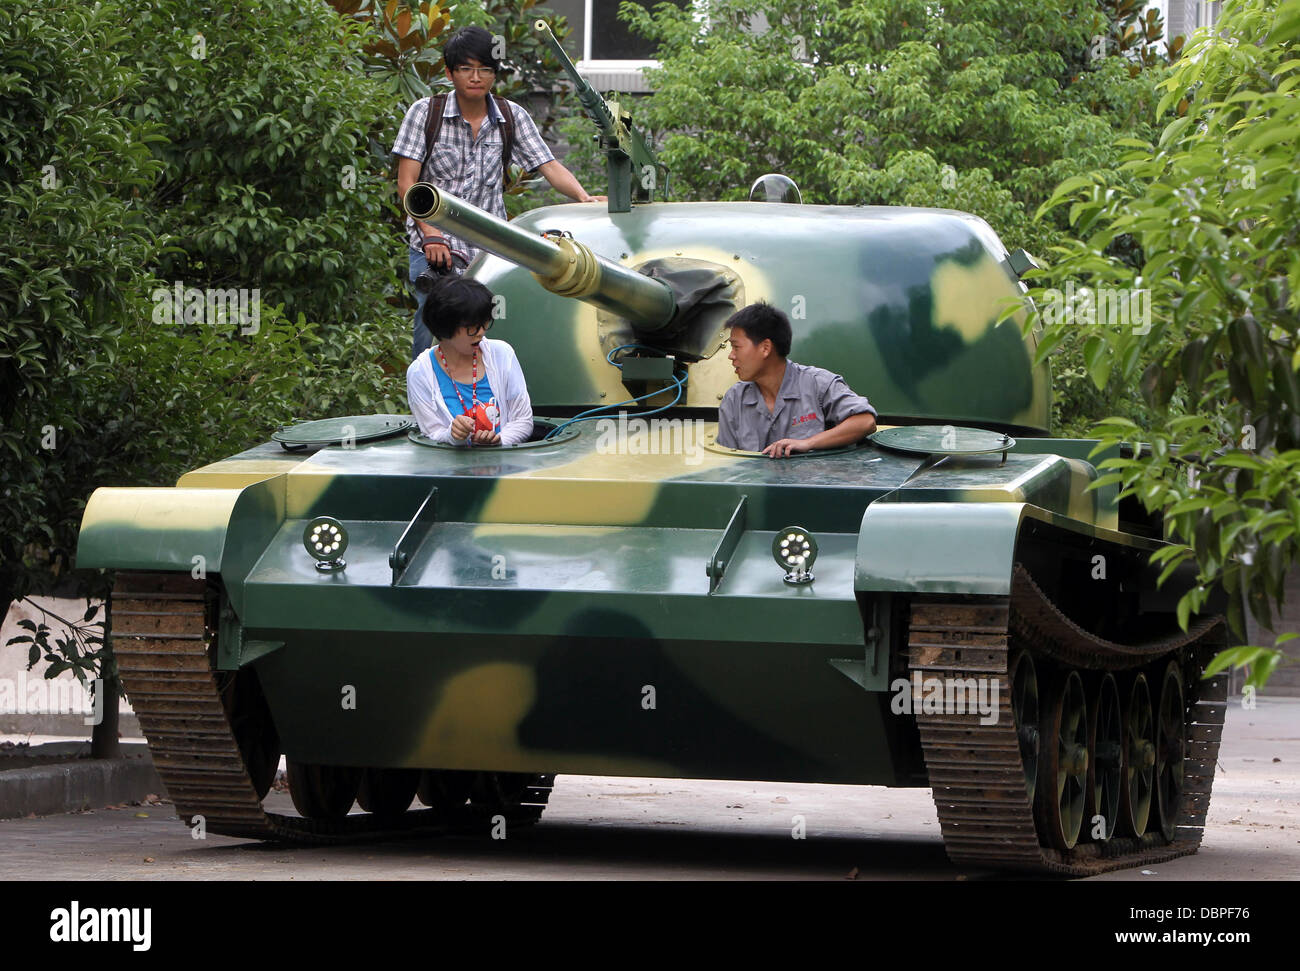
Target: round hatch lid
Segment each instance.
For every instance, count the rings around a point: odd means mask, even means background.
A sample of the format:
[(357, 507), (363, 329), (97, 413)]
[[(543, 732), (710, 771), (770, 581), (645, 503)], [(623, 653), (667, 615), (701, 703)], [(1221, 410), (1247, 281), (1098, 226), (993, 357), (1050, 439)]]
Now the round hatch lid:
[(869, 440), (880, 446), (905, 453), (960, 455), (967, 454), (1004, 453), (1015, 445), (1017, 441), (1006, 434), (974, 428), (950, 425), (915, 425), (881, 429), (869, 436)]
[(380, 439), (404, 432), (416, 424), (410, 415), (390, 414), (371, 414), (309, 421), (282, 427), (271, 435), (273, 440), (279, 442), (286, 448), (293, 448), (363, 442)]

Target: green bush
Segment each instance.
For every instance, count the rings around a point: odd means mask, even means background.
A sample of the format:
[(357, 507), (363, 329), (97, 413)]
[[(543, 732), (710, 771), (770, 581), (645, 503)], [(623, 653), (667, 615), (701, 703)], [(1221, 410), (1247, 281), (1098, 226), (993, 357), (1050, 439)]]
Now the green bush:
[[(1140, 388), (1156, 419), (1143, 430), (1122, 414), (1103, 422), (1099, 433), (1109, 442), (1145, 440), (1150, 447), (1132, 458), (1111, 460), (1108, 478), (1164, 516), (1172, 544), (1155, 556), (1169, 574), (1182, 562), (1195, 562), (1201, 581), (1178, 604), (1180, 621), (1204, 607), (1216, 586), (1228, 594), (1228, 617), (1240, 635), (1248, 611), (1266, 629), (1273, 624), (1272, 606), (1280, 606), (1286, 575), (1300, 553), (1300, 358), (1300, 263), (1294, 246), (1300, 232), (1299, 103), (1294, 94), (1300, 83), (1300, 0), (1232, 0), (1212, 31), (1200, 31), (1168, 81), (1156, 117), (1178, 104), (1182, 110), (1153, 139), (1126, 139), (1129, 153), (1120, 171), (1101, 171), (1062, 182), (1044, 208), (1067, 215), (1074, 233), (1054, 252), (1055, 263), (1038, 282), (1060, 286), (1068, 278), (1100, 288), (1149, 293), (1151, 328), (1116, 328), (1111, 321), (1045, 329), (1045, 345), (1065, 330), (1083, 343), (1088, 372), (1099, 389), (1117, 381)], [(1252, 664), (1252, 683), (1261, 685), (1282, 655), (1274, 650), (1243, 648), (1218, 663)], [(1137, 260), (1115, 258), (1115, 244), (1128, 239), (1138, 250)]]
[(162, 124), (170, 140), (158, 153), (164, 167), (148, 201), (152, 222), (173, 246), (155, 265), (160, 280), (196, 286), (260, 288), (264, 304), (283, 304), (286, 316), (320, 324), (323, 332), (368, 325), (383, 317), (398, 327), (398, 313), (375, 298), (381, 281), (397, 284), (401, 252), (383, 215), (396, 210), (386, 151), (402, 115), (387, 89), (361, 71), (361, 33), (325, 5), (239, 0), (211, 3), (162, 0), (131, 9), (125, 18), (138, 43), (136, 54), (144, 82), (126, 109), (134, 119)]
[(0, 276), (0, 526), (0, 617), (11, 601), (68, 564), (57, 553), (51, 565), (49, 550), (67, 551), (88, 482), (68, 457), (77, 442), (92, 441), (101, 431), (85, 407), (116, 370), (122, 326), (140, 312), (140, 299), (150, 280), (146, 269), (157, 251), (143, 199), (160, 169), (149, 148), (162, 139), (155, 124), (122, 116), (121, 105), (137, 95), (143, 80), (133, 65), (133, 38), (120, 9), (110, 4), (56, 10), (46, 5), (9, 3), (0, 8)]
[[(35, 7), (0, 9), (0, 187), (5, 203), (0, 240), (0, 451), (9, 457), (0, 466), (0, 604), (55, 583), (69, 569), (85, 500), (97, 485), (166, 485), (184, 471), (262, 441), (277, 425), (296, 417), (401, 410), (409, 320), (401, 287), (406, 265), (386, 155), (400, 110), (358, 64), (359, 35), (327, 7), (278, 3), (183, 4), (172, 0), (140, 8), (103, 5), (54, 17)], [(183, 288), (260, 291), (260, 317), (252, 322), (161, 315), (159, 299), (179, 283)], [(95, 658), (74, 657), (79, 670)]]

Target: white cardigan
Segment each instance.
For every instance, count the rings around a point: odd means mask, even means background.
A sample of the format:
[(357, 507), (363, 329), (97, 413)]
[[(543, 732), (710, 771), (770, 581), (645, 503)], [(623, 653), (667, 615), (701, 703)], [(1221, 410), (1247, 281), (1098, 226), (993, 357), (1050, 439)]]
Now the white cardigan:
[[(488, 380), (500, 411), (500, 436), (502, 445), (515, 445), (527, 440), (533, 431), (533, 413), (523, 373), (513, 348), (506, 341), (485, 339), (480, 342), (479, 351)], [(421, 433), (437, 442), (458, 445), (468, 445), (468, 440), (457, 442), (450, 434), (451, 414), (440, 392), (431, 357), (431, 351), (424, 351), (409, 366), (407, 374), (408, 404)]]

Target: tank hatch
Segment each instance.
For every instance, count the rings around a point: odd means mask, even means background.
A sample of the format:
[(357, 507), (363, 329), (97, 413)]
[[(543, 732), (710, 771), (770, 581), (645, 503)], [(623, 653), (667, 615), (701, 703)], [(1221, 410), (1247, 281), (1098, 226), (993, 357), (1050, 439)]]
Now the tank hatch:
[(314, 446), (319, 447), (338, 444), (349, 444), (386, 438), (406, 431), (416, 425), (410, 415), (388, 414), (372, 414), (309, 421), (282, 427), (270, 436), (285, 448), (292, 449)]
[(974, 428), (950, 425), (916, 425), (885, 428), (877, 431), (869, 437), (874, 444), (889, 449), (910, 454), (935, 455), (962, 455), (996, 453), (1005, 453), (1016, 445), (1016, 440), (1003, 433)]

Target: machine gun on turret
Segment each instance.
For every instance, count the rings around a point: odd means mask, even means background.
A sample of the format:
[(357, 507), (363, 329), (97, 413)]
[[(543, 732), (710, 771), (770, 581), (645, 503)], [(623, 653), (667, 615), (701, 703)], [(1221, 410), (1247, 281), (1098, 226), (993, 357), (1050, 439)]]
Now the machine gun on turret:
[(654, 201), (656, 193), (662, 198), (666, 194), (668, 170), (654, 155), (639, 132), (632, 125), (631, 114), (616, 101), (607, 101), (582, 77), (545, 22), (538, 18), (533, 26), (541, 39), (553, 52), (573, 83), (576, 94), (599, 130), (598, 141), (607, 158), (608, 187), (608, 208), (611, 213), (629, 212), (633, 202), (644, 203)]

